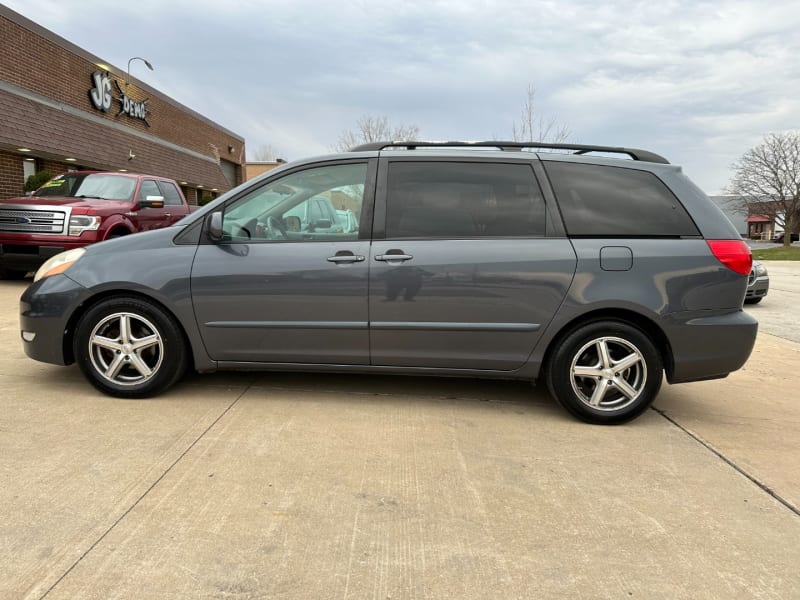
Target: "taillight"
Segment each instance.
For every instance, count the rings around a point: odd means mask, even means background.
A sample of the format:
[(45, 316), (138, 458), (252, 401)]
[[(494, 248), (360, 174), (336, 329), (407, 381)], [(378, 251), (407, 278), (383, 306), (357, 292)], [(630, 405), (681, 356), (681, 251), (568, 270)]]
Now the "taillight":
[(725, 266), (735, 272), (742, 275), (749, 275), (752, 265), (752, 255), (749, 247), (743, 240), (707, 240), (707, 243), (714, 256)]

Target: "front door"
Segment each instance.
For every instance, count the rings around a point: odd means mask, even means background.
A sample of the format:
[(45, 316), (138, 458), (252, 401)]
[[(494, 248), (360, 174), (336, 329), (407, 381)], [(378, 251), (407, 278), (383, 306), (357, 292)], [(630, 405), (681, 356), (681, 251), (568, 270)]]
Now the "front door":
[(369, 364), (368, 308), (367, 304), (369, 232), (311, 231), (303, 227), (295, 213), (304, 212), (303, 204), (322, 197), (327, 202), (343, 201), (361, 211), (364, 204), (368, 178), (368, 162), (348, 162), (298, 170), (272, 180), (225, 205), (222, 243), (200, 245), (192, 271), (192, 295), (196, 316), (209, 357), (219, 361), (326, 364)]
[[(167, 216), (168, 211), (166, 207), (156, 208), (144, 208), (138, 205), (136, 219), (138, 226), (138, 231), (144, 231), (161, 228), (167, 226), (172, 222), (171, 218)], [(147, 197), (159, 197), (163, 198), (163, 194), (158, 185), (156, 180), (150, 179), (143, 179), (140, 184), (136, 199), (137, 204), (147, 199)]]

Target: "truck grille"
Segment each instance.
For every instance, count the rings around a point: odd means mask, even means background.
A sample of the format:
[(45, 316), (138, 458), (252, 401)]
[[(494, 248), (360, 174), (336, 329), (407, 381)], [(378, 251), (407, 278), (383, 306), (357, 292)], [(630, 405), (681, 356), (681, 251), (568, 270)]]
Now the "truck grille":
[(23, 233), (40, 233), (63, 234), (68, 215), (66, 211), (52, 211), (9, 209), (0, 208), (0, 232)]

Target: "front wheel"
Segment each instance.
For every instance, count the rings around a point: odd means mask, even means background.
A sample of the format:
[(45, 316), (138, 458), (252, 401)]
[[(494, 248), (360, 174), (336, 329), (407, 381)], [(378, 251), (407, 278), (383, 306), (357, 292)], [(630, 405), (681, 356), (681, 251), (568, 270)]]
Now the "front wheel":
[(614, 321), (598, 321), (583, 325), (568, 334), (558, 342), (547, 367), (546, 375), (548, 388), (557, 401), (575, 416), (587, 422), (599, 424), (616, 424), (628, 421), (638, 416), (649, 407), (659, 391), (663, 375), (663, 362), (657, 348), (641, 330), (626, 323)]
[(187, 352), (180, 328), (173, 318), (160, 308), (136, 298), (122, 297), (112, 297), (99, 303), (85, 313), (78, 323), (74, 340), (74, 352), (79, 367), (88, 380), (98, 389), (110, 395), (125, 398), (138, 398), (156, 395), (174, 384), (185, 373), (187, 362)]
[(744, 301), (745, 304), (749, 304), (751, 305), (760, 303), (763, 297), (756, 297), (752, 298), (746, 299)]

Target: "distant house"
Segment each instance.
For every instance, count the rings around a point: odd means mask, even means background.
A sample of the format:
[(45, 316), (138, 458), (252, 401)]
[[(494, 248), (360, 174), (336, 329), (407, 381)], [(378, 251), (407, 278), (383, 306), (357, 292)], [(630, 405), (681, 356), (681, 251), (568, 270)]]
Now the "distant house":
[(768, 215), (758, 214), (752, 214), (747, 217), (748, 229), (749, 227), (748, 237), (752, 239), (771, 240), (776, 235), (783, 232), (783, 228), (776, 224), (774, 217)]
[(773, 201), (765, 200), (761, 202), (752, 203), (748, 208), (739, 196), (709, 196), (723, 211), (736, 227), (738, 232), (744, 237), (755, 240), (771, 240), (784, 232), (785, 216), (780, 203)]

